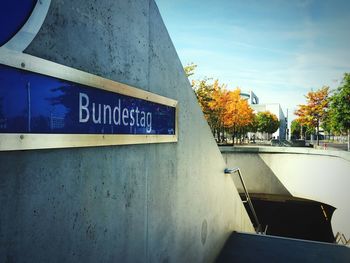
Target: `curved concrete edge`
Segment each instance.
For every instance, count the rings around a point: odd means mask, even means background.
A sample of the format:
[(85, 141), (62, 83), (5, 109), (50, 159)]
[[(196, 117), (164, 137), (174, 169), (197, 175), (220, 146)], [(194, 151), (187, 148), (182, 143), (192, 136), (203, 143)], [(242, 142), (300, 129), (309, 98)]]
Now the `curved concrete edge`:
[(15, 36), (11, 38), (8, 42), (4, 44), (1, 48), (15, 51), (19, 52), (23, 52), (29, 45), (33, 40), (39, 31), (45, 19), (48, 12), (50, 6), (51, 0), (41, 0), (37, 2), (32, 13), (27, 21)]
[(310, 148), (296, 147), (286, 147), (264, 146), (237, 146), (233, 147), (227, 146), (218, 147), (222, 153), (230, 153), (234, 152), (241, 153), (267, 153), (290, 154), (307, 154), (327, 156), (335, 157), (339, 157), (345, 160), (350, 161), (350, 152), (342, 151), (323, 150)]
[(240, 166), (249, 192), (273, 193), (274, 194), (279, 193), (283, 190), (282, 186), (295, 197), (300, 197), (324, 203), (337, 208), (331, 220), (334, 235), (338, 231), (344, 233), (347, 237), (350, 236), (350, 229), (348, 223), (348, 218), (350, 218), (350, 212), (348, 201), (350, 197), (348, 188), (349, 182), (350, 156), (350, 152), (285, 147), (246, 147), (221, 147), (220, 149), (228, 165)]

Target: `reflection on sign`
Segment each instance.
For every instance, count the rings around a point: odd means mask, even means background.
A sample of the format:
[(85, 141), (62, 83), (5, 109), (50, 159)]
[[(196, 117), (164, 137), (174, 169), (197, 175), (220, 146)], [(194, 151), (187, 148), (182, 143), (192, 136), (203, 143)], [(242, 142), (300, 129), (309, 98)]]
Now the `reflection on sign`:
[(6, 66), (0, 64), (0, 133), (51, 133), (74, 134), (164, 134), (171, 135), (175, 134), (175, 107), (168, 106), (103, 90), (88, 87), (83, 85)]
[(154, 102), (99, 89), (68, 81), (0, 64), (0, 133), (71, 134), (108, 134), (175, 135), (176, 113), (176, 108)]

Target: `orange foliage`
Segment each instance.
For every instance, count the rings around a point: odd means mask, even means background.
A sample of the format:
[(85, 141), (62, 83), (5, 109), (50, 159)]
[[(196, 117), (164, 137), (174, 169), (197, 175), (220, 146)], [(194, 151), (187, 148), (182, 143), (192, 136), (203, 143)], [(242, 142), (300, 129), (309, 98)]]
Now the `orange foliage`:
[(326, 118), (329, 101), (328, 94), (329, 96), (329, 87), (324, 87), (314, 92), (312, 91), (305, 96), (307, 100), (307, 105), (299, 105), (299, 108), (294, 112), (298, 117), (297, 121), (303, 126), (310, 128), (316, 128), (317, 141), (317, 145), (319, 145), (319, 130), (320, 122)]
[(307, 105), (299, 105), (299, 108), (294, 112), (298, 117), (297, 121), (302, 125), (315, 128), (319, 126), (320, 120), (322, 120), (326, 114), (326, 110), (328, 106), (328, 101), (329, 87), (324, 87), (314, 92), (311, 91), (305, 96), (307, 100)]
[(240, 89), (236, 89), (232, 91), (228, 90), (224, 84), (219, 84), (218, 80), (215, 80), (213, 84), (208, 84), (208, 78), (200, 81), (194, 81), (192, 84), (199, 103), (211, 129), (213, 131), (214, 135), (217, 134), (218, 141), (222, 140), (224, 135), (224, 131), (232, 132), (233, 139), (238, 131), (242, 133), (246, 132), (247, 130), (251, 128), (254, 121), (254, 114), (247, 101), (240, 96)]
[(227, 127), (233, 127), (234, 131), (237, 128), (242, 128), (247, 126), (251, 124), (253, 120), (253, 111), (251, 107), (249, 105), (247, 101), (240, 96), (241, 91), (238, 88), (233, 91), (229, 91), (227, 97), (228, 95), (228, 101), (226, 113), (224, 117), (224, 125)]
[(224, 89), (219, 89), (217, 88), (213, 90), (212, 96), (212, 100), (209, 104), (210, 110), (217, 110), (219, 114), (217, 115), (225, 128), (232, 128), (235, 132), (238, 128), (242, 128), (251, 124), (253, 120), (253, 111), (246, 100), (242, 99), (240, 95), (240, 89), (238, 88), (232, 91)]

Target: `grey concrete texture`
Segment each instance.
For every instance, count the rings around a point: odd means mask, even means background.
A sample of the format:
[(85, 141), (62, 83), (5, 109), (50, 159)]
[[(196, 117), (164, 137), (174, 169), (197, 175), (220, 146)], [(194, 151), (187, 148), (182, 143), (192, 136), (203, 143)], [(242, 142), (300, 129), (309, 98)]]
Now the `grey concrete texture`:
[[(282, 262), (289, 263), (303, 262), (304, 263), (328, 263), (333, 262), (342, 263), (346, 263), (350, 262), (350, 249), (345, 246), (327, 243), (280, 237), (276, 236), (241, 233), (233, 233), (227, 242), (223, 251), (216, 263), (238, 262), (251, 263)], [(259, 253), (252, 253), (253, 250)]]
[(253, 232), (254, 230), (231, 178), (223, 174), (225, 163), (204, 118), (154, 1), (136, 1), (53, 0), (46, 19), (38, 35), (27, 49), (26, 53), (178, 100), (179, 104), (179, 141), (175, 143), (103, 147), (7, 152), (0, 152), (0, 210), (0, 262), (212, 262), (219, 253), (226, 240), (233, 230)]
[(313, 200), (331, 205), (336, 208), (331, 220), (334, 235), (338, 232), (344, 233), (348, 239), (350, 236), (349, 217), (350, 219), (350, 208), (348, 204), (350, 197), (349, 187), (350, 183), (350, 164), (349, 153), (337, 151), (274, 147), (240, 147), (236, 149), (222, 147), (221, 150), (229, 167), (235, 165), (241, 167), (248, 190), (255, 193), (284, 194), (280, 191), (282, 186), (293, 196)]
[(350, 182), (350, 162), (339, 157), (321, 155), (305, 154), (274, 154), (260, 153), (260, 157), (271, 169), (277, 177), (290, 192), (293, 196), (305, 198), (325, 203), (334, 206), (336, 209), (331, 219), (332, 227), (334, 235), (338, 232), (344, 233), (348, 239), (350, 236), (350, 228), (349, 224), (350, 212), (350, 208), (349, 204), (350, 196), (349, 188)]
[[(280, 195), (291, 196), (290, 192), (287, 189), (280, 181), (268, 165), (260, 158), (259, 154), (255, 153), (230, 152), (223, 149), (222, 154), (228, 167), (239, 167), (241, 171), (244, 181), (249, 193), (260, 193)], [(241, 181), (236, 173), (232, 175), (236, 186), (239, 192), (242, 193), (244, 192)]]
[(326, 156), (333, 157), (339, 157), (345, 160), (350, 161), (350, 152), (330, 149), (325, 149), (319, 145), (318, 149), (313, 148), (301, 147), (287, 147), (265, 146), (236, 146), (234, 147), (219, 147), (222, 153), (231, 153), (235, 152), (248, 153), (255, 153), (288, 154), (306, 154)]

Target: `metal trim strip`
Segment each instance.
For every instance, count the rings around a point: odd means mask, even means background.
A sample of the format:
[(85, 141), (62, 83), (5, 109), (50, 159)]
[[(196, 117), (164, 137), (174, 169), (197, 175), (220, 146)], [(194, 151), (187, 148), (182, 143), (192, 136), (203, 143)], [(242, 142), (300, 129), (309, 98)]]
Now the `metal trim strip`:
[(29, 18), (23, 26), (10, 40), (0, 47), (0, 49), (7, 49), (15, 51), (22, 52), (26, 49), (33, 40), (39, 31), (45, 19), (48, 12), (50, 6), (51, 0), (38, 0)]
[(122, 145), (139, 144), (164, 143), (177, 142), (177, 135), (90, 135), (82, 134), (84, 135), (70, 134), (0, 134), (0, 151), (25, 150), (42, 149), (63, 148), (86, 147), (103, 146)]
[(178, 101), (130, 86), (122, 83), (107, 79), (79, 70), (26, 54), (4, 49), (0, 49), (0, 63), (6, 65), (25, 70), (81, 84), (95, 88), (125, 95), (176, 108), (175, 109), (175, 135), (114, 135), (60, 134), (0, 134), (0, 151), (38, 149), (61, 148), (101, 146), (114, 145), (139, 144), (178, 142)]

